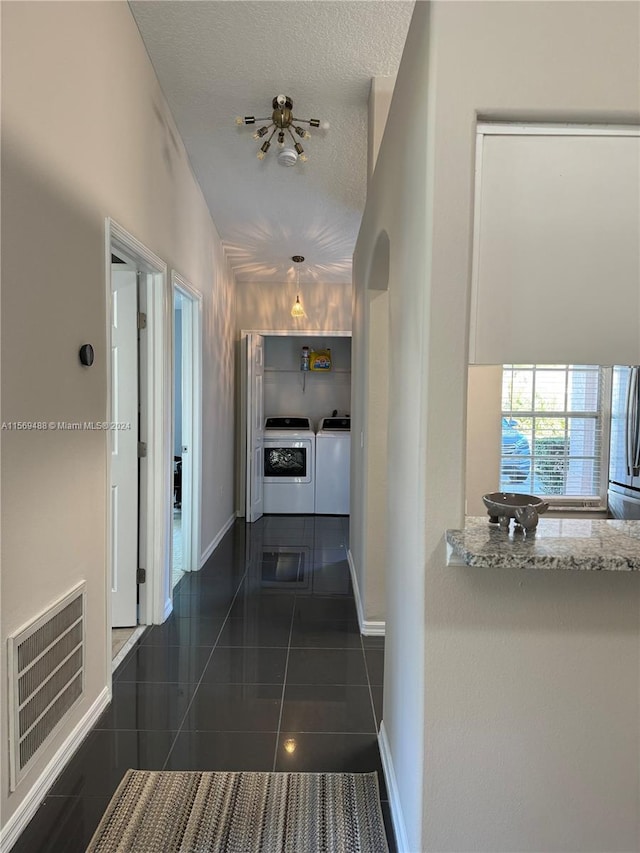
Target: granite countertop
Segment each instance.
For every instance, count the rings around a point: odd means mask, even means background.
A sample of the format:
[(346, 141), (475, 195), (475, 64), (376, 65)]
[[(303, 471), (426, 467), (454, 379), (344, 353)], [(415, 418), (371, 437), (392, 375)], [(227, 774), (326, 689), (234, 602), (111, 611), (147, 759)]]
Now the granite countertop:
[(491, 568), (524, 568), (566, 570), (640, 571), (640, 521), (561, 519), (541, 518), (534, 536), (525, 537), (520, 529), (516, 531), (512, 522), (508, 532), (489, 522), (487, 516), (466, 518), (464, 530), (447, 530), (446, 535), (449, 565), (463, 565)]

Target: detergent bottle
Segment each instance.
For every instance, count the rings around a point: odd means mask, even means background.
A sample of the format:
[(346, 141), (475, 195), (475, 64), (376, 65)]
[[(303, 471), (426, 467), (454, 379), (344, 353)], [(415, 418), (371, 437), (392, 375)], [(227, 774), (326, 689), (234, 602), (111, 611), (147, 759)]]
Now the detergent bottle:
[(301, 371), (310, 371), (310, 350), (308, 346), (303, 346), (301, 351), (300, 368)]

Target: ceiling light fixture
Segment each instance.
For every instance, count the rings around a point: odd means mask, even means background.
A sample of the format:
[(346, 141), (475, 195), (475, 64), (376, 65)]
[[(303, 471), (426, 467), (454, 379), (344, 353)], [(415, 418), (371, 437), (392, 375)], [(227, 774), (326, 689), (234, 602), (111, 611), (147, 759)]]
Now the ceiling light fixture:
[[(321, 127), (320, 119), (300, 119), (293, 116), (293, 101), (289, 96), (281, 94), (273, 98), (272, 105), (273, 110), (271, 118), (257, 118), (253, 116), (237, 117), (236, 121), (238, 125), (253, 125), (259, 122), (270, 122), (254, 131), (253, 138), (257, 140), (262, 139), (269, 134), (268, 138), (263, 142), (257, 154), (258, 159), (264, 159), (271, 146), (271, 141), (277, 132), (277, 144), (282, 148), (278, 155), (278, 161), (281, 165), (292, 166), (298, 161), (307, 162), (307, 157), (301, 144), (296, 139), (293, 132), (303, 139), (311, 138), (309, 132), (300, 125), (305, 124), (317, 128)], [(293, 147), (284, 148), (287, 133), (293, 143)], [(325, 130), (329, 128), (329, 123), (325, 122), (321, 124)]]
[[(295, 318), (301, 318), (306, 316), (303, 307), (300, 302), (299, 298), (300, 278), (299, 265), (296, 270), (297, 274), (297, 291), (296, 300), (291, 310), (291, 316)], [(298, 265), (304, 262), (304, 256), (299, 255), (295, 255), (290, 259)]]

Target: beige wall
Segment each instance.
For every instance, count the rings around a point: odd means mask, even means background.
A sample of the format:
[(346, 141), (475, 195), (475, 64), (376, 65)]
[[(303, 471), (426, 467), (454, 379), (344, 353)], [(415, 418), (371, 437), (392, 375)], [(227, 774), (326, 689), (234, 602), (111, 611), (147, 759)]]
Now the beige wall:
[[(324, 282), (301, 283), (299, 289), (294, 282), (273, 283), (261, 282), (239, 282), (237, 287), (236, 304), (236, 327), (238, 334), (242, 330), (283, 330), (350, 331), (352, 327), (351, 308), (351, 284), (332, 284)], [(306, 316), (298, 319), (291, 316), (291, 309), (299, 293)]]
[[(387, 128), (370, 188), (356, 253), (356, 270), (365, 271), (380, 232), (386, 229), (390, 239), (389, 313), (390, 331), (387, 637), (383, 719), (410, 851), (626, 851), (640, 849), (638, 813), (640, 578), (618, 574), (488, 571), (447, 567), (443, 532), (464, 522), (468, 323), (475, 118), (616, 122), (638, 121), (639, 7), (637, 3), (555, 2), (417, 4), (396, 85)], [(365, 279), (355, 274), (356, 301), (365, 289)], [(354, 325), (354, 336), (367, 330)]]
[[(202, 549), (206, 549), (233, 513), (233, 283), (216, 232), (130, 12), (126, 3), (2, 3), (2, 420), (100, 421), (107, 418), (104, 217), (111, 216), (175, 269), (204, 295)], [(105, 578), (106, 433), (96, 432), (3, 432), (2, 437), (2, 607), (1, 611), (2, 685), (6, 685), (6, 637), (84, 578), (88, 587), (86, 695), (15, 794), (8, 798), (6, 704), (2, 702), (0, 809), (4, 826), (36, 780), (44, 765), (108, 683)], [(77, 352), (83, 342), (94, 344), (97, 359), (90, 370), (80, 367)]]
[[(384, 278), (388, 278), (389, 379), (388, 408), (387, 492), (384, 505), (387, 533), (384, 723), (390, 741), (401, 806), (412, 851), (420, 850), (423, 800), (424, 728), (424, 482), (421, 469), (424, 459), (422, 411), (424, 287), (427, 275), (425, 236), (428, 232), (424, 194), (426, 168), (424, 147), (427, 128), (424, 85), (429, 59), (424, 31), (430, 6), (418, 3), (408, 35), (390, 109), (388, 122), (368, 192), (367, 201), (354, 257), (354, 299), (362, 305), (353, 333), (365, 355), (374, 344), (370, 339), (369, 320), (366, 313), (370, 284), (384, 287)], [(385, 460), (363, 452), (361, 479), (380, 477), (379, 468)], [(364, 390), (353, 415), (362, 423), (366, 446), (372, 413), (368, 408)], [(388, 277), (376, 270), (383, 232), (388, 235), (390, 243)], [(380, 507), (378, 516), (370, 513), (365, 530), (386, 524)], [(404, 306), (405, 323), (399, 328), (400, 293), (411, 294)], [(361, 360), (365, 386), (374, 381), (365, 359)], [(362, 572), (369, 570), (365, 555)]]
[(465, 514), (471, 516), (483, 516), (487, 512), (482, 500), (482, 495), (499, 489), (500, 480), (501, 424), (502, 396), (502, 365), (470, 365), (468, 373), (465, 491)]
[(367, 174), (370, 181), (377, 159), (379, 149), (383, 136), (396, 78), (392, 77), (372, 77), (368, 108), (368, 165)]
[[(353, 408), (352, 431), (356, 438), (353, 445), (351, 480), (350, 559), (353, 568), (361, 631), (380, 630), (385, 624), (385, 578), (387, 571), (387, 468), (382, 462), (387, 457), (387, 422), (389, 367), (389, 317), (388, 282), (389, 264), (387, 243), (382, 239), (372, 257), (363, 259), (356, 251), (354, 258), (354, 278), (365, 284), (354, 292), (354, 327), (361, 331), (354, 339), (353, 360)], [(395, 82), (394, 78), (373, 78), (371, 85), (368, 115), (368, 179), (372, 176), (385, 128)]]

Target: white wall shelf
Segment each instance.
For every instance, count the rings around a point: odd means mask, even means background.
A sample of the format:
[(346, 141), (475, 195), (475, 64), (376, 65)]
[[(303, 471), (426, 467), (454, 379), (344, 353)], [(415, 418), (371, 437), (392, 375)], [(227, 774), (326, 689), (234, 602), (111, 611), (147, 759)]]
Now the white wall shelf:
[(298, 374), (315, 375), (348, 374), (352, 373), (349, 369), (341, 368), (333, 368), (327, 371), (302, 371), (299, 369), (289, 369), (283, 368), (265, 367), (264, 372), (267, 373), (287, 373)]

